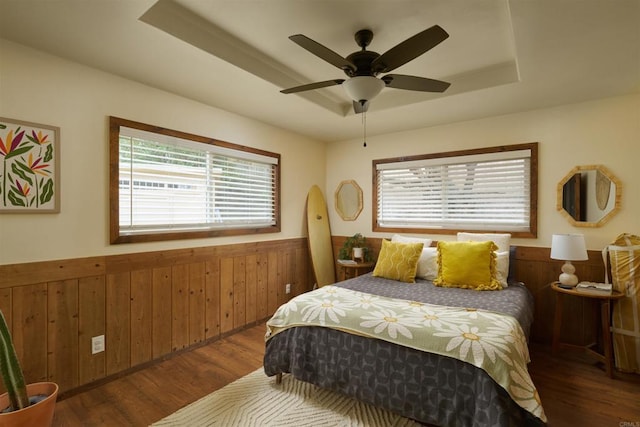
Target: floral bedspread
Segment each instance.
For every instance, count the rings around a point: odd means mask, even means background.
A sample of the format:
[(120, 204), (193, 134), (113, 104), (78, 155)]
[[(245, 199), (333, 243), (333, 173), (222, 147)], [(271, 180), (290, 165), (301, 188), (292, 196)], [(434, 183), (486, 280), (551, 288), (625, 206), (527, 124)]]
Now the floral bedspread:
[(519, 323), (512, 317), (490, 311), (442, 306), (407, 300), (390, 298), (347, 289), (330, 285), (298, 296), (280, 307), (267, 323), (267, 340), (276, 334), (291, 327), (304, 326), (322, 326), (394, 343), (419, 350), (456, 358), (482, 369), (509, 393), (514, 402), (546, 423), (546, 418), (536, 389), (528, 373), (529, 354), (525, 336)]

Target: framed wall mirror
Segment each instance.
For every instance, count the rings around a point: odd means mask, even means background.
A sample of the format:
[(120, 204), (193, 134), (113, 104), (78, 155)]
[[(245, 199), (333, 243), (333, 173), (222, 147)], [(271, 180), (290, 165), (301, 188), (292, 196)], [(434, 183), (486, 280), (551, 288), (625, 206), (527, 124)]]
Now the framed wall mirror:
[(343, 220), (348, 221), (353, 221), (358, 217), (363, 208), (363, 192), (359, 185), (353, 180), (345, 180), (339, 184), (335, 192), (335, 209)]
[(601, 165), (575, 166), (558, 184), (557, 191), (557, 210), (565, 216), (572, 225), (580, 227), (599, 227), (606, 223), (620, 208), (622, 186), (620, 182), (608, 169)]

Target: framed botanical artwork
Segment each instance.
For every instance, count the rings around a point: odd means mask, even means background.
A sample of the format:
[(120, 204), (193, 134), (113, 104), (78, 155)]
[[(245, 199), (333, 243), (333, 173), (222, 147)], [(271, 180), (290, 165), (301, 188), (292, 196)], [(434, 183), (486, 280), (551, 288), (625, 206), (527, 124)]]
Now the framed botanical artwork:
[(55, 213), (60, 211), (60, 129), (56, 127), (10, 119), (0, 117), (0, 213)]

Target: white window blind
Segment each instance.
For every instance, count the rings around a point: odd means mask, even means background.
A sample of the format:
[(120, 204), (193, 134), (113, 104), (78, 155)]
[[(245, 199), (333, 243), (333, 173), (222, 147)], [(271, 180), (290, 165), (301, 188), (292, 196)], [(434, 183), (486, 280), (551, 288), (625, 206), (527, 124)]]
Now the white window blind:
[(531, 208), (531, 150), (508, 151), (436, 158), (418, 159), (377, 164), (377, 226), (384, 228), (408, 228), (477, 230), (530, 231)]
[(179, 138), (121, 126), (119, 140), (119, 222), (121, 235), (222, 229), (270, 227), (276, 223), (276, 166), (279, 158), (210, 144), (200, 143)]

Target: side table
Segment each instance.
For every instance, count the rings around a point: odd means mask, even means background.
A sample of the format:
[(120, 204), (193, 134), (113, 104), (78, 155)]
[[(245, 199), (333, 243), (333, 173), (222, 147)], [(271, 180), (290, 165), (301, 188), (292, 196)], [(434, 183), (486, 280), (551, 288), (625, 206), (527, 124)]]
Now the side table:
[(366, 273), (372, 270), (375, 265), (375, 262), (351, 262), (345, 263), (338, 259), (338, 265), (340, 268), (340, 276), (339, 278), (341, 281), (357, 277), (362, 274)]
[[(553, 333), (552, 352), (555, 356), (560, 348), (580, 349), (589, 353), (599, 361), (604, 363), (606, 371), (609, 377), (613, 379), (613, 353), (610, 327), (611, 311), (611, 302), (618, 299), (623, 298), (623, 294), (614, 290), (611, 293), (605, 292), (600, 293), (579, 291), (574, 288), (568, 289), (560, 287), (558, 282), (553, 282), (550, 288), (556, 292), (556, 306)], [(565, 295), (569, 295), (581, 298), (587, 298), (600, 303), (600, 319), (602, 334), (603, 353), (600, 353), (593, 349), (594, 344), (585, 346), (581, 346), (560, 342), (560, 336), (562, 319), (563, 301)]]

